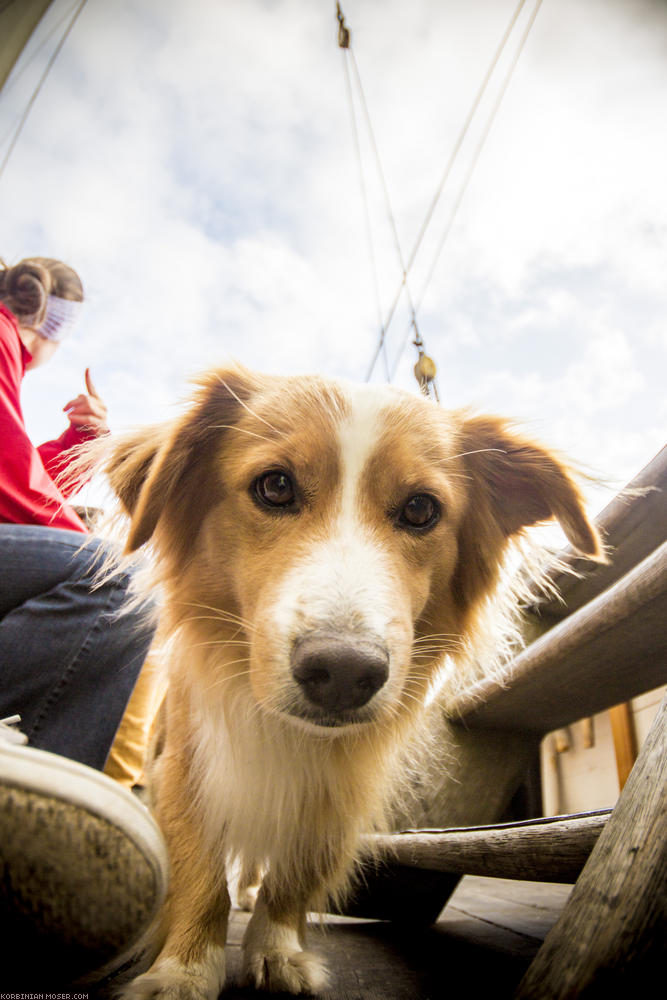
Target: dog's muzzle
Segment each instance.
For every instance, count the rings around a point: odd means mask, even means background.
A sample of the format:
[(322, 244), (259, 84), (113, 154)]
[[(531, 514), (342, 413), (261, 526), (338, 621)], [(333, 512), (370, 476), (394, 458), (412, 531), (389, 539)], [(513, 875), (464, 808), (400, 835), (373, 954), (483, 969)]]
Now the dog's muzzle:
[(361, 720), (359, 713), (387, 681), (389, 674), (389, 653), (381, 643), (351, 635), (343, 635), (323, 630), (309, 633), (294, 644), (291, 657), (291, 671), (305, 701), (296, 714), (322, 725), (339, 725)]

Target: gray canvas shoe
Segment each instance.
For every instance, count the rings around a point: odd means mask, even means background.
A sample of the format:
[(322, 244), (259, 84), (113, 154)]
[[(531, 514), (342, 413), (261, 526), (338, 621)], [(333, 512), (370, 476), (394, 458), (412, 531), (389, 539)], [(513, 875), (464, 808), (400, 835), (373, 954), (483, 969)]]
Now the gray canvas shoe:
[(2, 987), (58, 990), (78, 981), (94, 982), (123, 963), (146, 932), (165, 898), (167, 884), (167, 853), (160, 831), (144, 805), (135, 796), (102, 773), (74, 761), (30, 747), (11, 720), (0, 721), (0, 939), (3, 943)]

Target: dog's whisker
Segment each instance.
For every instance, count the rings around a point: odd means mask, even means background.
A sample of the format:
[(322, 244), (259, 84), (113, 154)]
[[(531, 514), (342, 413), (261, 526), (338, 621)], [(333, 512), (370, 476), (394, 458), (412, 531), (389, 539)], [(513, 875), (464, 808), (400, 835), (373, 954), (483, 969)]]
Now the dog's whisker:
[(434, 645), (422, 646), (414, 648), (412, 652), (412, 659), (429, 655), (457, 655), (462, 651), (462, 647), (456, 644), (444, 643), (435, 643)]
[(413, 646), (412, 651), (413, 656), (429, 652), (440, 651), (450, 651), (457, 648), (455, 644), (447, 641), (435, 641)]
[(216, 425), (212, 425), (213, 429), (230, 430), (240, 433), (242, 433), (270, 444), (274, 443), (270, 438), (245, 428), (240, 427), (232, 424), (220, 424)]
[(277, 435), (282, 438), (285, 434), (272, 425), (269, 421), (257, 414), (233, 389), (222, 377), (219, 373), (215, 373), (218, 380), (236, 401), (253, 417), (263, 423)]
[(447, 655), (447, 651), (435, 651), (419, 654), (415, 654), (413, 657), (413, 662), (418, 665), (428, 664), (434, 661), (442, 658)]
[[(215, 619), (242, 627), (249, 631), (253, 631), (256, 627), (253, 623), (239, 615), (233, 613), (216, 607), (203, 604), (196, 602), (178, 602), (181, 606), (210, 611), (214, 613)], [(185, 619), (186, 621), (191, 619)]]
[(489, 448), (484, 448), (472, 450), (450, 456), (448, 460), (453, 460), (478, 454), (491, 453), (496, 453), (506, 455), (507, 453), (506, 449), (491, 447)]
[(215, 611), (233, 617), (240, 618), (240, 616), (235, 613), (223, 608), (198, 601), (174, 601), (176, 605)]
[[(247, 670), (243, 670), (231, 675), (218, 678), (203, 688), (204, 692), (209, 692), (222, 686), (234, 680), (247, 676)], [(260, 710), (258, 706), (254, 704), (251, 707), (253, 714), (258, 714)], [(229, 666), (245, 662), (249, 662), (242, 659), (226, 664)]]
[[(210, 641), (205, 641), (188, 644), (187, 649), (190, 651), (196, 649), (209, 647), (224, 648), (227, 644), (224, 642), (214, 640)], [(250, 662), (248, 657), (244, 657), (244, 658), (231, 661), (224, 660), (223, 662), (225, 666), (232, 665), (241, 662)]]
[(425, 646), (419, 647), (413, 650), (412, 657), (413, 660), (420, 657), (436, 655), (454, 654), (460, 650), (458, 646), (447, 644), (435, 644), (431, 646)]
[(451, 633), (431, 633), (425, 634), (416, 638), (413, 642), (420, 642), (428, 639), (437, 638), (451, 638), (460, 639), (461, 637), (460, 633), (456, 632)]
[(414, 639), (412, 643), (417, 643), (434, 639), (444, 639), (460, 641), (462, 637), (460, 633), (457, 632), (443, 633), (432, 632), (421, 635)]
[(239, 632), (245, 626), (233, 619), (229, 618), (221, 614), (213, 614), (211, 615), (194, 615), (181, 619), (182, 624), (198, 621), (214, 621), (216, 622), (235, 626)]
[[(194, 622), (205, 621), (212, 621), (224, 624), (237, 624), (235, 623), (228, 623), (223, 619), (221, 619), (215, 616), (194, 616), (183, 619), (182, 624), (190, 624)], [(251, 645), (251, 641), (247, 639), (237, 639), (236, 637), (242, 630), (243, 626), (236, 626), (236, 630), (230, 638), (222, 639), (219, 641), (224, 642)]]
[[(209, 692), (222, 687), (240, 678), (247, 677), (247, 669), (232, 674), (228, 674), (217, 678), (205, 686), (202, 690)], [(240, 659), (235, 661), (231, 661), (227, 666), (232, 666), (249, 662), (243, 659)], [(256, 706), (252, 706), (253, 713), (256, 709)]]
[[(414, 702), (417, 706), (422, 707), (424, 703), (424, 698), (410, 692), (404, 691), (401, 694), (400, 700), (401, 704), (407, 707), (407, 702)], [(399, 705), (395, 706), (396, 716), (400, 716)]]
[(446, 650), (457, 651), (462, 648), (462, 643), (454, 639), (430, 639), (427, 641), (413, 644), (413, 652), (421, 652), (427, 650), (439, 649)]
[(412, 659), (429, 655), (455, 654), (461, 650), (459, 645), (447, 643), (435, 643), (431, 645), (426, 645), (414, 648), (412, 654)]

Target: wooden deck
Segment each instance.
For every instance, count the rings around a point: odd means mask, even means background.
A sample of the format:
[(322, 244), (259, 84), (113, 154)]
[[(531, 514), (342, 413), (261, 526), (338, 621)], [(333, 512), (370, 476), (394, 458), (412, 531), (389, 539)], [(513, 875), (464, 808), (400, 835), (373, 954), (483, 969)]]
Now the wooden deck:
[[(323, 996), (328, 1000), (436, 1000), (440, 998), (493, 996), (495, 1000), (512, 997), (521, 978), (570, 894), (572, 885), (465, 876), (435, 924), (423, 928), (413, 922), (403, 926), (387, 922), (332, 916), (325, 917), (322, 928), (315, 923), (309, 929), (309, 947), (327, 954), (331, 975), (331, 987)], [(223, 997), (257, 1000), (257, 992), (239, 987), (241, 961), (240, 944), (250, 915), (234, 909), (228, 939), (228, 982)]]

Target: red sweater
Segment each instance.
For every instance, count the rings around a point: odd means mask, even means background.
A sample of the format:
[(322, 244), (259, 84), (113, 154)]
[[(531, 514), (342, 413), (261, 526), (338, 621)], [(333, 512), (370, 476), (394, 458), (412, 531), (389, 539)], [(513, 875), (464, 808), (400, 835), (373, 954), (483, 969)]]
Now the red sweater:
[(0, 523), (35, 524), (86, 532), (85, 526), (65, 499), (73, 490), (59, 489), (53, 480), (67, 464), (61, 456), (68, 449), (92, 436), (71, 426), (58, 438), (35, 448), (27, 435), (20, 403), (20, 387), (30, 355), (19, 337), (17, 321), (13, 313), (0, 302)]

